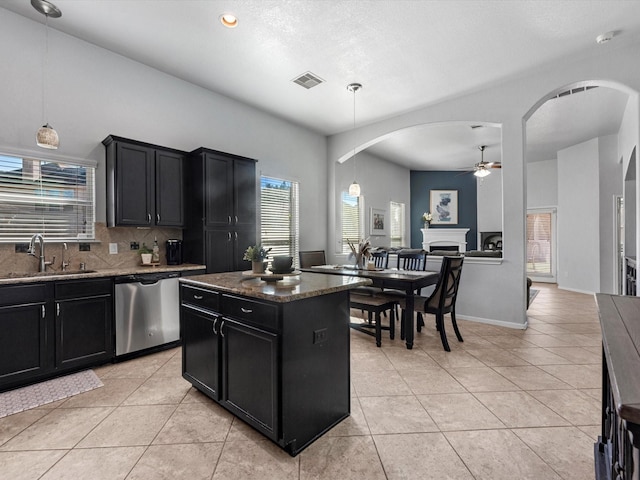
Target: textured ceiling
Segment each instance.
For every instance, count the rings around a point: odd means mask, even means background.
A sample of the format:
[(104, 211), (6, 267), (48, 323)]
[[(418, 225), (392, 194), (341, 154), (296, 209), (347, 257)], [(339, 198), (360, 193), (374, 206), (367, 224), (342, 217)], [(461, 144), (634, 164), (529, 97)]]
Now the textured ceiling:
[[(52, 27), (210, 90), (229, 96), (326, 135), (350, 129), (353, 121), (352, 98), (345, 85), (358, 81), (365, 86), (357, 98), (357, 124), (374, 122), (531, 72), (546, 64), (570, 57), (587, 56), (619, 44), (640, 41), (640, 1), (571, 1), (341, 0), (126, 0), (54, 0), (64, 15), (49, 22)], [(419, 160), (445, 156), (445, 146), (436, 141), (428, 146), (411, 144), (409, 132), (405, 139), (392, 139), (373, 150), (378, 155), (396, 145), (392, 157), (408, 165), (420, 165)], [(567, 136), (553, 140), (557, 124), (572, 114), (565, 111), (557, 118), (551, 108), (537, 124), (546, 147), (530, 147), (547, 155), (545, 148), (567, 141)], [(43, 17), (32, 8), (28, 0), (3, 0), (2, 7), (43, 23)], [(484, 139), (480, 133), (454, 128), (461, 136), (445, 135), (453, 142), (494, 142), (495, 131)], [(326, 82), (309, 90), (292, 83), (293, 79), (309, 70)], [(230, 11), (238, 15), (239, 27), (226, 30), (218, 21), (219, 14)], [(620, 33), (610, 44), (596, 45), (595, 36), (611, 29)], [(477, 144), (452, 145), (450, 153), (465, 148), (475, 157)], [(416, 151), (420, 158), (405, 158)], [(580, 122), (570, 121), (577, 132)]]

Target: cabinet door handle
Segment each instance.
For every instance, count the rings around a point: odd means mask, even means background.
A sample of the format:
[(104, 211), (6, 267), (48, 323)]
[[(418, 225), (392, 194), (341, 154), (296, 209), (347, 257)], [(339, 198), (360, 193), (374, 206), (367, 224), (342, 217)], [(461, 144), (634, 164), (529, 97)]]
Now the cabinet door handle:
[(45, 306), (43, 304), (41, 307), (41, 314), (43, 319), (45, 318), (46, 314)]
[(56, 303), (56, 315), (59, 316), (60, 314), (60, 304), (58, 303)]
[(151, 222), (152, 217), (150, 213), (148, 213), (147, 216), (147, 221), (149, 225)]
[(158, 223), (159, 225), (160, 221), (160, 215), (158, 212), (156, 215), (156, 223)]
[(236, 232), (234, 232), (235, 239), (237, 242), (238, 237), (238, 233)]
[(253, 313), (253, 310), (252, 309), (248, 309), (243, 307), (241, 307), (241, 311), (244, 313)]
[(232, 222), (232, 218), (230, 214), (228, 217), (228, 223), (230, 226)]
[(196, 300), (202, 300), (203, 298), (203, 296), (201, 295), (195, 295), (194, 293), (193, 298)]
[(223, 337), (225, 336), (223, 332), (224, 323), (224, 319), (221, 323), (219, 330), (219, 332), (222, 338)]
[(235, 219), (235, 224), (238, 224), (238, 217), (236, 214)]
[(213, 329), (212, 327), (213, 333), (217, 335), (219, 333), (216, 330), (216, 326), (218, 319), (217, 317), (216, 317), (213, 322)]
[(232, 236), (231, 232), (228, 232), (228, 241), (231, 241), (232, 237)]

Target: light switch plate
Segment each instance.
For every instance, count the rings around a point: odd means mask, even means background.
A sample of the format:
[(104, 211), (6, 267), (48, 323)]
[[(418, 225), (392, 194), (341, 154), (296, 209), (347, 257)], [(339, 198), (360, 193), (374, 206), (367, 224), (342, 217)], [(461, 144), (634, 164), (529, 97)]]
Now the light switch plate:
[(109, 243), (109, 254), (117, 254), (118, 252), (118, 244), (116, 243)]

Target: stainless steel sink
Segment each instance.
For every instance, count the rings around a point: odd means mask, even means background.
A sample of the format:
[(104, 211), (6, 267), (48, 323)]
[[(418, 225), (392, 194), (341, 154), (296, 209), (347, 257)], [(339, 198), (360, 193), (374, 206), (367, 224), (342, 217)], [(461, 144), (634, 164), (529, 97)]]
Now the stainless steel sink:
[(65, 271), (57, 271), (35, 272), (8, 272), (0, 275), (0, 279), (19, 278), (45, 277), (52, 276), (60, 276), (75, 275), (91, 273), (97, 272), (94, 270), (67, 270)]

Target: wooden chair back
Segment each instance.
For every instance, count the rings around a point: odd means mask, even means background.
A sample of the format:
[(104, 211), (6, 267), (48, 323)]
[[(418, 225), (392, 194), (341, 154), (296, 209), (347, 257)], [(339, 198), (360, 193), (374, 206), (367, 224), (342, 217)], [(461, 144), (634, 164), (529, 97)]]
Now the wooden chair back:
[(326, 263), (325, 250), (316, 250), (314, 251), (300, 251), (299, 254), (300, 268), (307, 268), (320, 265), (325, 265)]

